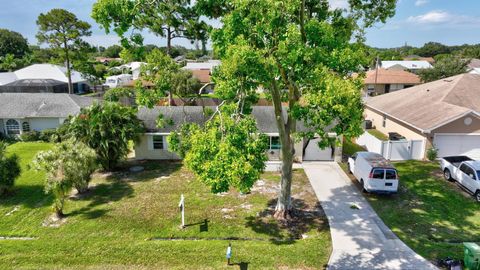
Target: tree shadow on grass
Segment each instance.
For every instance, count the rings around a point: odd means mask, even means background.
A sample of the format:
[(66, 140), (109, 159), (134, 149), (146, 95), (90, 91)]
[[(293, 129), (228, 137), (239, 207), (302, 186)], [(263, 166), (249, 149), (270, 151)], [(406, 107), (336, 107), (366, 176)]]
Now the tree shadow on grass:
[(53, 200), (53, 196), (45, 193), (43, 185), (18, 185), (13, 188), (13, 190), (5, 194), (0, 197), (0, 205), (5, 206), (15, 206), (20, 205), (29, 208), (37, 208), (52, 204)]
[(307, 204), (304, 200), (292, 198), (292, 204), (294, 208), (291, 219), (285, 220), (276, 220), (273, 216), (277, 200), (275, 199), (270, 200), (267, 204), (267, 208), (262, 211), (256, 216), (251, 216), (246, 218), (246, 226), (250, 228), (257, 233), (263, 234), (270, 237), (271, 242), (278, 245), (294, 243), (296, 240), (301, 239), (303, 234), (307, 233), (313, 230), (321, 231), (328, 230), (328, 223), (319, 202), (312, 206)]
[[(159, 178), (164, 177), (168, 178), (169, 176), (182, 168), (182, 163), (178, 161), (161, 161), (141, 160), (142, 161), (133, 160), (123, 162), (123, 163), (107, 176), (107, 180), (114, 181), (122, 180), (129, 182), (143, 182), (153, 180)], [(130, 169), (135, 166), (140, 166), (144, 168), (144, 170), (137, 172), (131, 172)]]
[(124, 198), (132, 197), (134, 192), (133, 188), (125, 181), (112, 181), (108, 183), (103, 183), (90, 188), (85, 194), (71, 198), (73, 200), (90, 201), (89, 204), (79, 209), (73, 211), (67, 214), (67, 216), (83, 215), (90, 219), (94, 219), (104, 215), (109, 211), (106, 209), (96, 209), (96, 207), (112, 202), (118, 201)]

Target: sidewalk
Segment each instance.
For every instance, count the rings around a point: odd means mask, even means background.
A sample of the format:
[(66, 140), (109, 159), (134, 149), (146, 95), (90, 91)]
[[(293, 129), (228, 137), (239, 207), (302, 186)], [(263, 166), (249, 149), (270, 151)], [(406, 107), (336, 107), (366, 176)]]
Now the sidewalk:
[[(333, 250), (328, 265), (328, 269), (401, 269), (422, 270), (437, 269), (436, 267), (405, 245), (380, 219), (363, 196), (341, 169), (336, 162), (312, 162), (302, 164), (305, 172), (328, 218), (330, 227), (333, 246)], [(352, 205), (358, 206), (359, 209), (353, 209)]]

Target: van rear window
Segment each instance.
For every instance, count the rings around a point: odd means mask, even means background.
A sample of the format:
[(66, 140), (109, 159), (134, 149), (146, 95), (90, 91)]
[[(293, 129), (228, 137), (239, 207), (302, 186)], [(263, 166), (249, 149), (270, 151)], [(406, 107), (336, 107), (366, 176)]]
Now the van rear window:
[(381, 169), (374, 169), (372, 175), (372, 177), (370, 178), (377, 179), (384, 179), (384, 176), (385, 170)]
[(386, 175), (385, 179), (397, 179), (396, 172), (395, 170), (386, 170)]

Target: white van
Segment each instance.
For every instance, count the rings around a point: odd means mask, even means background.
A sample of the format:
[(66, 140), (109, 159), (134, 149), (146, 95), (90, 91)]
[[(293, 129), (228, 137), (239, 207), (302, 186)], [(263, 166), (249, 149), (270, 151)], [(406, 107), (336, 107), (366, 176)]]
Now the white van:
[(353, 174), (363, 187), (363, 191), (375, 193), (395, 193), (398, 191), (399, 177), (397, 171), (391, 163), (379, 154), (370, 152), (358, 152), (348, 159), (349, 171)]

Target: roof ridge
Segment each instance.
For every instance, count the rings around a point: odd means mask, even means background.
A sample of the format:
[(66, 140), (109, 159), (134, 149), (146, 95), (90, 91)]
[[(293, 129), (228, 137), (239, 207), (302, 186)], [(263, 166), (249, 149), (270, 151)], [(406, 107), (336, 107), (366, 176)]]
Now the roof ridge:
[[(465, 74), (461, 74), (457, 75), (441, 79), (443, 81), (449, 82), (448, 81), (447, 79), (451, 79), (452, 78), (457, 79), (446, 92), (446, 94), (444, 94), (440, 100), (442, 102), (459, 107), (464, 108), (466, 107), (460, 106), (459, 106), (450, 102), (444, 100), (451, 94), (451, 93), (454, 88), (455, 90), (455, 88), (459, 82), (463, 79)], [(458, 78), (455, 78), (456, 77)]]

